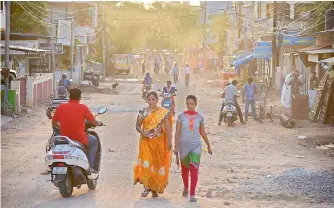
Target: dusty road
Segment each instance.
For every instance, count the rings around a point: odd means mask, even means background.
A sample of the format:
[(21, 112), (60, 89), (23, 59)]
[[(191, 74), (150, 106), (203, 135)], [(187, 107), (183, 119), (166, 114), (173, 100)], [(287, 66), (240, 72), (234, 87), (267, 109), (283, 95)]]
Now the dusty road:
[[(72, 197), (67, 199), (62, 198), (57, 190), (49, 180), (49, 176), (40, 175), (46, 166), (44, 161), (45, 151), (45, 144), (51, 133), (50, 123), (44, 115), (44, 109), (40, 108), (33, 112), (30, 116), (18, 119), (9, 125), (2, 126), (1, 153), (1, 193), (1, 199), (2, 207), (8, 208), (15, 207), (39, 207), (56, 208), (60, 207), (79, 208), (108, 207), (133, 207), (137, 208), (146, 207), (287, 207), (334, 207), (334, 179), (333, 175), (334, 163), (334, 158), (328, 154), (313, 148), (311, 140), (307, 142), (298, 140), (295, 136), (304, 135), (310, 138), (329, 137), (334, 134), (331, 128), (305, 124), (302, 128), (290, 130), (280, 126), (278, 119), (271, 123), (267, 121), (261, 124), (251, 120), (245, 125), (238, 124), (230, 128), (217, 126), (217, 119), (220, 100), (213, 84), (207, 84), (205, 78), (195, 78), (189, 88), (185, 88), (181, 82), (176, 102), (178, 112), (182, 111), (184, 107), (184, 99), (187, 94), (192, 93), (196, 94), (199, 99), (198, 111), (204, 114), (209, 138), (212, 144), (214, 154), (210, 156), (204, 152), (200, 172), (200, 176), (197, 194), (199, 202), (195, 204), (191, 204), (185, 199), (181, 197), (182, 185), (180, 174), (176, 170), (175, 166), (171, 169), (170, 183), (165, 193), (157, 199), (148, 198), (142, 199), (140, 195), (142, 187), (133, 185), (132, 168), (137, 153), (138, 141), (138, 134), (135, 130), (135, 122), (138, 110), (146, 105), (140, 96), (140, 87), (138, 82), (121, 81), (118, 95), (96, 94), (83, 94), (84, 101), (93, 111), (102, 106), (108, 106), (108, 113), (99, 117), (107, 126), (96, 129), (102, 138), (103, 150), (102, 166), (97, 190), (90, 192), (86, 186), (82, 186), (80, 190), (75, 189)], [(154, 89), (161, 87), (167, 77), (160, 75), (154, 79), (159, 80)]]

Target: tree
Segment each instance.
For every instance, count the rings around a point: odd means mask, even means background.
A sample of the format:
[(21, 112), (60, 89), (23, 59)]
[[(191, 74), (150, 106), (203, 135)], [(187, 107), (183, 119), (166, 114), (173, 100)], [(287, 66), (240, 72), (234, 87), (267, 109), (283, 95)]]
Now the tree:
[[(157, 49), (155, 50), (167, 49), (172, 50), (177, 49), (182, 50), (186, 47), (198, 45), (201, 37), (201, 29), (198, 24), (199, 14), (200, 14), (197, 9), (185, 4), (173, 4), (166, 2), (155, 2), (147, 7), (142, 3), (122, 1), (123, 2), (108, 2), (104, 3), (106, 13), (105, 16), (106, 31), (110, 31), (106, 35), (107, 43), (110, 41), (113, 46), (107, 47), (112, 48), (112, 53), (130, 53), (134, 50), (139, 51), (147, 49)], [(101, 42), (99, 42), (98, 51), (102, 51)], [(102, 15), (98, 18), (102, 27)], [(98, 14), (102, 14), (102, 10), (100, 10)]]
[(214, 48), (216, 52), (218, 52), (226, 49), (227, 47), (227, 30), (229, 29), (230, 23), (229, 17), (227, 13), (225, 11), (224, 13), (219, 15), (214, 15), (216, 16), (212, 17), (212, 22), (209, 27), (210, 32), (211, 32), (217, 41)]
[(21, 2), (11, 1), (11, 7), (10, 11), (11, 15), (10, 22), (10, 28), (11, 32), (22, 33), (26, 33), (42, 35), (47, 35), (47, 31), (46, 27), (48, 24), (46, 20), (45, 20), (48, 15), (47, 5), (46, 2)]

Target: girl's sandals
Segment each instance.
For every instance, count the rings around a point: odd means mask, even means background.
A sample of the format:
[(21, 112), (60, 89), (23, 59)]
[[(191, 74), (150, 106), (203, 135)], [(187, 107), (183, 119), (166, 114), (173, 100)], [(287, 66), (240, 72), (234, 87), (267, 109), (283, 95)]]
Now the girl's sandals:
[(145, 189), (144, 192), (141, 193), (142, 198), (143, 197), (147, 197), (148, 195), (151, 191), (150, 189)]
[(188, 197), (188, 195), (189, 193), (187, 189), (184, 189), (182, 193), (182, 197)]
[(156, 198), (157, 196), (158, 198), (158, 194), (154, 191), (152, 191), (152, 197)]
[(196, 200), (195, 196), (190, 196), (190, 202), (197, 202), (197, 198)]

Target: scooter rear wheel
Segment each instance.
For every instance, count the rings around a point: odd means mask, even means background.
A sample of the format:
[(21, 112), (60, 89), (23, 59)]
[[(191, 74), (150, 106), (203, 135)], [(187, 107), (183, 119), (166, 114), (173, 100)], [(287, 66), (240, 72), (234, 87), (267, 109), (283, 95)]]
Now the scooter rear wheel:
[(97, 179), (93, 179), (95, 180), (89, 180), (87, 181), (87, 185), (90, 190), (95, 190), (97, 186)]
[(59, 190), (61, 195), (65, 198), (71, 197), (73, 190), (73, 183), (70, 171), (68, 171), (66, 176), (65, 177), (63, 181), (59, 182)]

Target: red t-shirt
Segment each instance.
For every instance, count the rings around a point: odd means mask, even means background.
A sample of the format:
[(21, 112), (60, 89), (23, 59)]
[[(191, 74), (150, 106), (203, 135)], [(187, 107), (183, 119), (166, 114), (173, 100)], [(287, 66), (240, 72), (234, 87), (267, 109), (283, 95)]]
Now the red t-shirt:
[(77, 101), (71, 100), (67, 103), (63, 103), (58, 106), (52, 120), (58, 122), (60, 122), (60, 132), (62, 136), (66, 136), (73, 140), (78, 141), (85, 145), (88, 143), (88, 136), (85, 131), (85, 120), (87, 120), (91, 122), (95, 120), (94, 116), (93, 115), (87, 106), (83, 104), (81, 104)]

